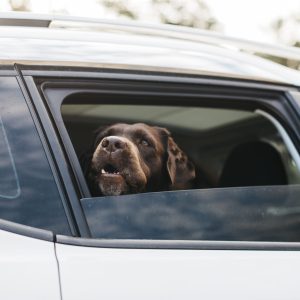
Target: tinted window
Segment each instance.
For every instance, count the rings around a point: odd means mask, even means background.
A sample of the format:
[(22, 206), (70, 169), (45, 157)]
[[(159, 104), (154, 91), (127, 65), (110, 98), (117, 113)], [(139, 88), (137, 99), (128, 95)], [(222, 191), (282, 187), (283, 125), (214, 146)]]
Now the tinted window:
[(15, 78), (0, 78), (0, 85), (1, 96), (0, 105), (0, 218), (19, 223), (44, 229), (51, 230), (58, 233), (69, 234), (69, 228), (59, 193), (41, 143), (29, 112), (28, 108)]
[(0, 147), (0, 197), (3, 198), (12, 199), (16, 198), (20, 195), (20, 191), (19, 180), (14, 161), (8, 141), (2, 118), (0, 116), (0, 142), (1, 140)]
[(132, 239), (201, 240), (246, 241), (300, 241), (300, 205), (299, 201), (300, 191), (300, 185), (293, 186), (251, 187), (162, 192), (120, 196), (82, 199), (82, 203), (93, 238)]

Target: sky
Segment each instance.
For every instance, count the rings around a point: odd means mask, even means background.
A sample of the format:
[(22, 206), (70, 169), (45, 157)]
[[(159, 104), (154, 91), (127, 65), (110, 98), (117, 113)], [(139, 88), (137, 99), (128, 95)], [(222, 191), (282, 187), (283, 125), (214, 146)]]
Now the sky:
[[(300, 17), (300, 0), (228, 0), (210, 0), (206, 2), (214, 16), (222, 23), (224, 32), (225, 33), (231, 36), (264, 42), (278, 42), (275, 35), (270, 28), (270, 24), (275, 20), (279, 18), (287, 18), (292, 15), (297, 13)], [(297, 34), (293, 31), (298, 31), (299, 28), (289, 28), (294, 32), (287, 32), (286, 41), (283, 37), (283, 42), (287, 42), (291, 39), (290, 35)]]
[[(223, 33), (229, 36), (264, 42), (271, 43), (290, 43), (294, 36), (300, 34), (300, 24), (288, 26), (283, 33), (279, 41), (278, 38), (270, 28), (272, 22), (277, 19), (283, 17), (288, 17), (296, 13), (300, 14), (300, 0), (206, 0), (205, 2), (214, 17), (221, 23)], [(60, 11), (64, 10), (73, 15), (107, 18), (112, 18), (114, 15), (108, 15), (96, 2), (96, 0), (31, 0), (31, 4), (32, 10), (41, 13), (48, 13), (53, 10)], [(131, 0), (132, 3), (141, 10), (145, 9), (145, 3), (149, 0)], [(0, 10), (5, 11), (8, 7), (7, 0), (0, 0)], [(147, 21), (151, 21), (151, 15)], [(13, 0), (17, 2), (22, 0)], [(187, 3), (192, 0), (186, 0)]]

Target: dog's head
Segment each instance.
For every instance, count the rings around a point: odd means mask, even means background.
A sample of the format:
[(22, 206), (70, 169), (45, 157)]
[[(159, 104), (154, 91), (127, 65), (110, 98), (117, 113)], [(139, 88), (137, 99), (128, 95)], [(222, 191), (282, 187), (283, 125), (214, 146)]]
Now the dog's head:
[(170, 135), (169, 131), (164, 128), (149, 126), (143, 123), (131, 124), (132, 125), (119, 123), (105, 128), (98, 131), (95, 141), (94, 149), (91, 157), (88, 174), (88, 178), (93, 195), (116, 195), (152, 191), (189, 188), (195, 177), (195, 169), (193, 164), (189, 160), (184, 152), (179, 148)]

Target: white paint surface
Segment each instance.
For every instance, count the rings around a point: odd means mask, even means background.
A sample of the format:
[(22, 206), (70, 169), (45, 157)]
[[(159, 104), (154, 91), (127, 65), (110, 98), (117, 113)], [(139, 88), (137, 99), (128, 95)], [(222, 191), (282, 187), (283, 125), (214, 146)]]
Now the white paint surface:
[(253, 300), (257, 299), (272, 300), (291, 300), (300, 298), (299, 276), (300, 272), (300, 251), (246, 251), (196, 250), (167, 250), (101, 249), (57, 244), (57, 252), (61, 273), (63, 300), (121, 299), (140, 300), (170, 299), (174, 300), (185, 299), (204, 299)]
[(7, 300), (60, 300), (60, 295), (57, 262), (55, 256), (54, 243), (31, 238), (0, 230), (0, 299)]

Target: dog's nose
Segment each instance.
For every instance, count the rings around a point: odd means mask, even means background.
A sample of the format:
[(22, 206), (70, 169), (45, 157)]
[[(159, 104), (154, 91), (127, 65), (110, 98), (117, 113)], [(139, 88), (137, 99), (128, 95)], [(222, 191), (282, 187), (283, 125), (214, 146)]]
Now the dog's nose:
[(121, 150), (125, 148), (126, 144), (124, 141), (117, 137), (113, 136), (109, 136), (109, 137), (104, 138), (101, 143), (102, 148), (103, 148), (107, 151), (113, 153), (111, 152), (116, 152), (117, 150)]

